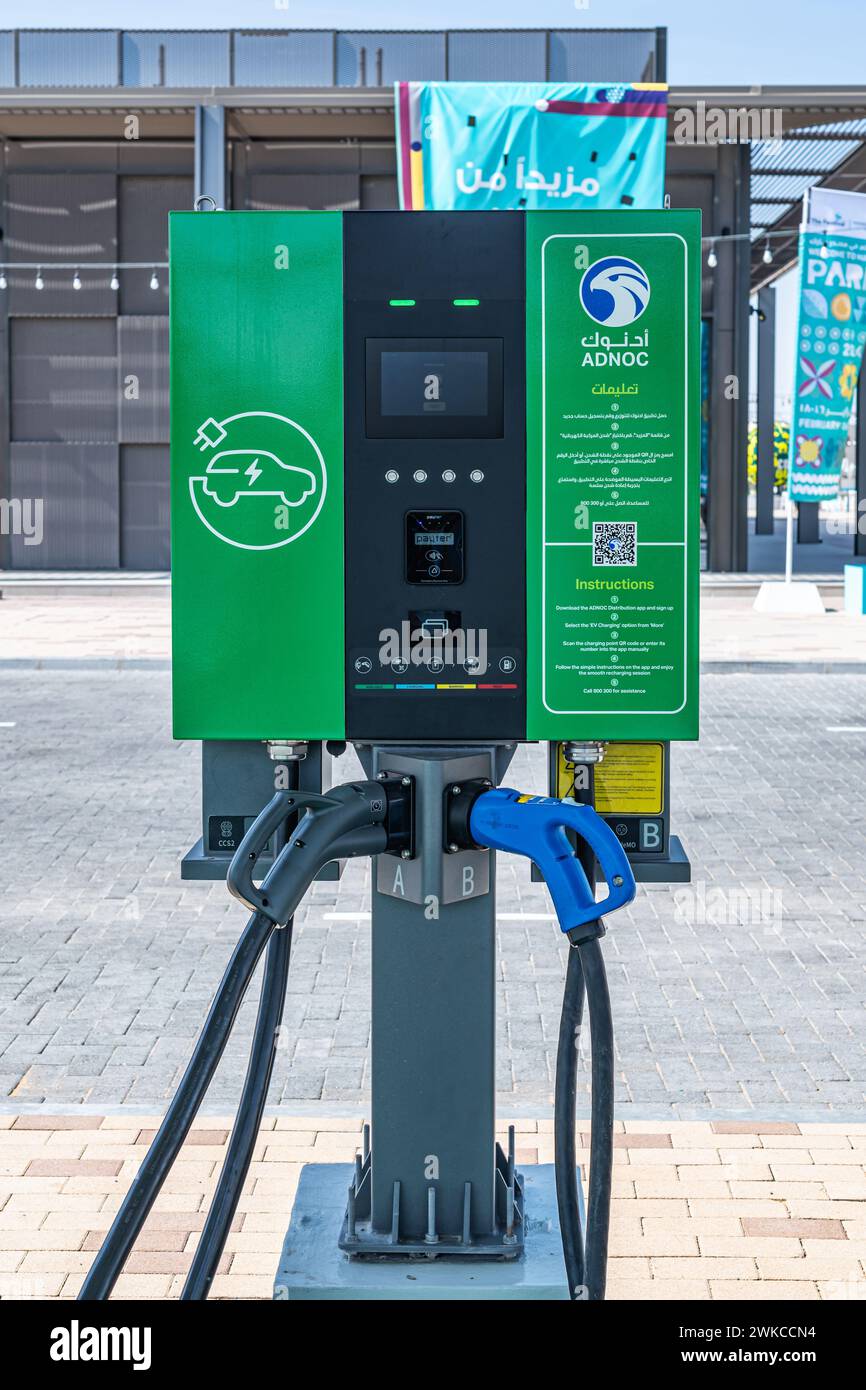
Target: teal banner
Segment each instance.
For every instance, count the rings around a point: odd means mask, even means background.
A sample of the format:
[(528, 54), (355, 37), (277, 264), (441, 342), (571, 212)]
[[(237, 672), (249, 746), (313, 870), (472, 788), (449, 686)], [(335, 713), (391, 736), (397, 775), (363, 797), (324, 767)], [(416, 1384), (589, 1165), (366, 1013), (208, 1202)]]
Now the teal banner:
[(401, 207), (408, 210), (561, 209), (661, 208), (663, 204), (668, 89), (664, 84), (436, 83), (396, 83), (398, 162)]
[(794, 502), (815, 502), (836, 499), (863, 347), (866, 342), (866, 236), (826, 230), (800, 232), (800, 293), (791, 436), (790, 497)]

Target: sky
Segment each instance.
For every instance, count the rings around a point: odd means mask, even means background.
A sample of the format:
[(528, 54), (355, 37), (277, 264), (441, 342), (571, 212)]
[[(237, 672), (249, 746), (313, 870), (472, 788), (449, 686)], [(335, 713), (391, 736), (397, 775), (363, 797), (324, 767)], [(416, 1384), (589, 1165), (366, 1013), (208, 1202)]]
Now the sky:
[(667, 25), (669, 33), (669, 81), (678, 84), (786, 84), (863, 85), (866, 60), (866, 4), (863, 0), (697, 0), (532, 0), (439, 0), (432, 6), (425, 0), (345, 0), (339, 5), (317, 0), (148, 0), (145, 6), (138, 0), (0, 0), (0, 28), (28, 27), (197, 28), (335, 28), (644, 27)]

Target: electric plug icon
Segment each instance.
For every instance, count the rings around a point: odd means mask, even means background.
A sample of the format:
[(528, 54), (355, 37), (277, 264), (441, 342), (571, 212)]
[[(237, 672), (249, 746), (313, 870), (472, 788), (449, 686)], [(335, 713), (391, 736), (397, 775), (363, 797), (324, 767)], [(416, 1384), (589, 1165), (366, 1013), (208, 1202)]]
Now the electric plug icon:
[(226, 437), (227, 431), (217, 422), (211, 416), (200, 426), (193, 442), (201, 452), (210, 447), (214, 447)]

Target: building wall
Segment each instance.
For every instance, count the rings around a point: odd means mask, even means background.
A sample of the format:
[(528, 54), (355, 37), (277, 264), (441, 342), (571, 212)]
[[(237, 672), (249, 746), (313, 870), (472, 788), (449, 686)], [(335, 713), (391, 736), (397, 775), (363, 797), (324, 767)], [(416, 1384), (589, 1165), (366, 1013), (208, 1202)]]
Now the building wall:
[[(0, 468), (0, 495), (44, 498), (44, 541), (30, 547), (19, 537), (0, 538), (0, 565), (21, 569), (168, 569), (168, 272), (158, 268), (159, 289), (150, 288), (152, 266), (167, 260), (167, 213), (191, 207), (193, 199), (193, 148), (185, 142), (152, 144), (56, 143), (35, 146), (23, 141), (4, 145), (0, 185), (3, 237), (1, 258), (10, 263), (5, 315), (0, 323), (5, 359), (6, 409), (0, 408), (0, 438), (9, 439)], [(397, 206), (395, 151), (390, 142), (298, 140), (229, 142), (231, 204), (238, 208), (392, 208)], [(110, 289), (111, 269), (88, 270), (88, 262), (145, 262), (145, 269), (118, 271), (119, 290)], [(36, 270), (14, 271), (15, 262), (41, 262), (42, 290), (35, 288)], [(73, 269), (51, 269), (56, 261), (76, 263), (82, 288), (72, 288)]]
[[(658, 29), (596, 30), (583, 26), (574, 30), (338, 31), (261, 30), (205, 31), (0, 29), (0, 93), (32, 94), (32, 102), (0, 105), (0, 260), (12, 265), (0, 297), (0, 496), (43, 496), (46, 534), (40, 547), (0, 534), (0, 567), (166, 569), (168, 561), (167, 273), (152, 290), (150, 265), (167, 260), (167, 212), (192, 206), (195, 163), (192, 129), (191, 89), (205, 102), (209, 89), (311, 90), (385, 87), (408, 73), (417, 80), (664, 80), (665, 34)], [(248, 96), (230, 114), (227, 203), (236, 208), (394, 208), (398, 199), (392, 122), (389, 111), (324, 105), (304, 115), (269, 110)], [(149, 138), (121, 136), (125, 110), (137, 110), (134, 93), (164, 90), (165, 106), (144, 108)], [(111, 269), (88, 270), (89, 263), (145, 262), (142, 270), (119, 271), (119, 289), (110, 288)], [(129, 108), (101, 100), (100, 93), (129, 89)], [(36, 270), (13, 270), (19, 262), (39, 262), (44, 288), (35, 288)], [(51, 101), (61, 91), (68, 93), (68, 110)], [(71, 286), (76, 265), (82, 286)], [(150, 138), (155, 120), (163, 134)]]
[[(417, 80), (662, 80), (665, 62), (664, 30), (613, 30), (341, 31), (0, 30), (0, 92), (32, 93), (32, 103), (0, 106), (0, 259), (7, 264), (8, 290), (0, 290), (0, 495), (45, 498), (44, 542), (37, 547), (0, 534), (0, 567), (166, 569), (168, 562), (167, 272), (158, 271), (159, 288), (151, 289), (152, 265), (167, 260), (167, 212), (193, 205), (195, 146), (177, 130), (192, 131), (192, 108), (171, 94), (198, 88), (203, 102), (209, 89), (333, 89), (385, 87), (409, 73)], [(318, 107), (304, 116), (259, 108), (252, 96), (232, 110), (227, 148), (228, 204), (236, 208), (396, 208), (398, 186), (389, 112)], [(165, 90), (165, 108), (148, 108), (165, 137), (120, 137), (125, 108), (101, 101), (98, 93), (129, 88), (129, 110), (136, 110), (134, 91)], [(145, 262), (145, 269), (119, 271), (119, 289), (110, 288), (112, 262)], [(20, 262), (38, 262), (44, 288), (36, 289), (36, 269), (13, 269)], [(60, 90), (70, 93), (68, 111), (50, 101)], [(81, 288), (71, 284), (77, 266)]]
[[(21, 537), (6, 537), (1, 563), (24, 569), (165, 568), (168, 563), (168, 272), (158, 270), (159, 288), (150, 288), (152, 269), (119, 271), (119, 290), (110, 288), (111, 269), (88, 270), (89, 262), (167, 261), (167, 211), (192, 205), (192, 145), (130, 149), (110, 144), (9, 142), (4, 146), (0, 190), (2, 194), (2, 258), (9, 264), (2, 334), (6, 371), (0, 438), (7, 439), (1, 495), (44, 498), (43, 544), (28, 547)], [(77, 264), (82, 288), (74, 290), (72, 269), (51, 269), (53, 261)], [(43, 262), (41, 291), (33, 269), (14, 271), (18, 262)]]

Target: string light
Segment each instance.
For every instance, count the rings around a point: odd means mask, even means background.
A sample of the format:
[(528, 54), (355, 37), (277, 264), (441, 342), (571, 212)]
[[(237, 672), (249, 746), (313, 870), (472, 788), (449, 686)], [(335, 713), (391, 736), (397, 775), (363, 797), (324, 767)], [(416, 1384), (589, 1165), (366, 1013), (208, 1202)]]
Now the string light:
[(769, 239), (767, 239), (762, 257), (762, 260), (765, 265), (769, 265), (773, 263), (773, 255), (770, 246)]
[(827, 259), (830, 255), (825, 234), (819, 252), (820, 257), (823, 259)]
[[(89, 262), (84, 269), (90, 274), (101, 271), (110, 272), (109, 286), (111, 290), (117, 292), (120, 288), (119, 270), (124, 269), (145, 272), (148, 268), (148, 262)], [(35, 271), (33, 287), (40, 292), (47, 286), (43, 274), (44, 267), (41, 263), (20, 261), (13, 263), (0, 262), (0, 290), (8, 288), (8, 273), (10, 269), (20, 272)], [(52, 262), (49, 268), (52, 272), (73, 271), (70, 285), (75, 292), (84, 288), (81, 272), (81, 267), (73, 262), (59, 262)], [(157, 291), (160, 287), (160, 279), (157, 271), (167, 263), (151, 263), (150, 289)], [(53, 288), (59, 287), (61, 282), (56, 280), (51, 282)]]
[(715, 243), (711, 241), (709, 252), (707, 256), (707, 266), (714, 269), (718, 263), (718, 258), (715, 251)]

